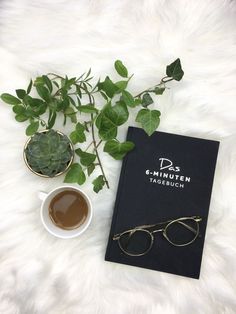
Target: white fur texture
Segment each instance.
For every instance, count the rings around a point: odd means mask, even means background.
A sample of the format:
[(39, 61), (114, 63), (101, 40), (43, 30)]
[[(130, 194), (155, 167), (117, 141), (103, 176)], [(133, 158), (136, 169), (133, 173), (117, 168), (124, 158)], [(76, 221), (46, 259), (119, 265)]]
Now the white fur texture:
[[(189, 279), (173, 275), (106, 262), (104, 258), (121, 163), (101, 152), (106, 171), (112, 187), (97, 195), (91, 191), (91, 181), (82, 187), (92, 198), (95, 214), (91, 226), (83, 236), (72, 240), (61, 240), (53, 237), (44, 230), (39, 218), (40, 202), (36, 195), (39, 190), (48, 191), (62, 184), (62, 177), (48, 180), (40, 178), (30, 173), (23, 163), (22, 150), (26, 137), (24, 133), (25, 124), (16, 123), (10, 107), (1, 102), (0, 131), (1, 146), (0, 165), (1, 180), (0, 253), (0, 314), (155, 314), (160, 313), (177, 314), (236, 314), (236, 162), (236, 2), (219, 0), (64, 0), (1, 0), (0, 7), (0, 92), (14, 92), (15, 88), (26, 87), (30, 77), (53, 71), (61, 74), (78, 75), (91, 66), (96, 77), (102, 74), (109, 74), (116, 78), (113, 68), (113, 61), (120, 58), (135, 75), (129, 88), (133, 92), (137, 92), (157, 82), (163, 75), (167, 64), (180, 56), (185, 73), (183, 81), (170, 83), (171, 89), (156, 100), (155, 107), (162, 111), (160, 130), (187, 135), (220, 140), (221, 144), (215, 177), (200, 280)], [(124, 138), (128, 125), (122, 127), (120, 138)], [(134, 115), (129, 119), (129, 124), (135, 125)], [(58, 128), (68, 133), (68, 129), (64, 130), (59, 123)]]

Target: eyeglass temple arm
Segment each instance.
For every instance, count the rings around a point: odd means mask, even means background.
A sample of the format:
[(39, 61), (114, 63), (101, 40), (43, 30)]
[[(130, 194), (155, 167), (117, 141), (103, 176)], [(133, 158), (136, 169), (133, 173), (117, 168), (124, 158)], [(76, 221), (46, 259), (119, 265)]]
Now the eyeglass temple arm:
[(135, 229), (150, 228), (158, 226), (171, 222), (173, 220), (167, 220), (169, 221), (162, 222), (155, 224), (143, 225), (135, 227), (134, 229)]
[[(158, 226), (171, 222), (173, 220), (167, 220), (169, 221), (161, 222), (156, 224), (142, 225), (141, 225), (129, 230), (124, 231), (126, 232), (133, 232), (137, 229), (141, 229), (150, 228)], [(112, 238), (113, 240), (117, 240), (121, 237), (119, 236), (123, 233), (117, 233), (119, 234), (115, 234)]]
[[(173, 221), (175, 221), (176, 220), (168, 220), (166, 221), (155, 224), (144, 225), (138, 226), (133, 229), (127, 231), (131, 231), (138, 228), (138, 229), (143, 228), (150, 228), (155, 227), (161, 225), (167, 224)], [(189, 217), (184, 217), (179, 219), (182, 219), (191, 218), (195, 220), (197, 222), (199, 222), (203, 219), (199, 216), (193, 216)], [(177, 221), (179, 220), (177, 218), (176, 221), (181, 222), (179, 221)], [(187, 226), (190, 228), (192, 227)], [(184, 224), (183, 221), (182, 224)], [(192, 231), (194, 230), (193, 228)]]
[[(171, 222), (175, 220), (168, 220), (168, 221), (157, 223), (158, 224), (141, 225), (129, 230), (126, 230), (126, 232), (133, 232), (137, 229), (148, 228), (156, 227), (160, 225), (166, 224)], [(196, 234), (196, 230), (183, 222), (180, 219), (179, 221), (176, 219), (177, 222), (183, 225), (188, 229), (194, 233)], [(191, 217), (184, 217), (181, 219), (191, 218), (195, 220), (197, 222), (199, 222), (203, 219), (199, 216), (193, 216)], [(113, 240), (118, 240), (120, 236), (123, 233), (120, 233), (113, 236)]]

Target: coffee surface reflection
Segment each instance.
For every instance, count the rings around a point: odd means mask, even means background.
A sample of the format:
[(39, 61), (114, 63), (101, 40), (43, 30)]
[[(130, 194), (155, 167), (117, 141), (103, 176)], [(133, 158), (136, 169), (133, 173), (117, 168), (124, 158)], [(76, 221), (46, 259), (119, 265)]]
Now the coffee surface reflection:
[(77, 228), (84, 223), (88, 215), (88, 205), (85, 199), (79, 192), (71, 190), (66, 190), (59, 193), (51, 200), (49, 207), (49, 215), (53, 223), (60, 228), (64, 229), (69, 230)]

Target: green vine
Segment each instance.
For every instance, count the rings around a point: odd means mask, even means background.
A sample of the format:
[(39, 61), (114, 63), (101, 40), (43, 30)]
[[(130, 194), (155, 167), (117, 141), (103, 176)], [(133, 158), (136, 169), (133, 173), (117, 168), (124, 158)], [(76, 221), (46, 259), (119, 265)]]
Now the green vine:
[[(79, 156), (79, 161), (72, 164), (65, 177), (64, 182), (83, 184), (86, 180), (86, 175), (90, 176), (96, 167), (100, 168), (101, 174), (93, 180), (93, 191), (98, 192), (106, 185), (109, 189), (109, 183), (105, 173), (99, 153), (98, 147), (104, 144), (103, 150), (116, 160), (121, 159), (130, 151), (134, 148), (134, 143), (129, 141), (119, 142), (117, 136), (119, 127), (127, 121), (131, 110), (136, 107), (140, 108), (136, 117), (136, 121), (145, 131), (150, 136), (157, 128), (160, 122), (160, 111), (155, 109), (150, 109), (150, 105), (154, 102), (151, 95), (162, 95), (166, 89), (166, 83), (173, 80), (180, 81), (184, 75), (179, 58), (166, 67), (166, 75), (155, 86), (146, 89), (134, 96), (128, 91), (128, 85), (133, 76), (129, 74), (127, 69), (121, 61), (117, 60), (114, 65), (116, 72), (121, 76), (121, 80), (114, 82), (107, 75), (103, 81), (100, 80), (94, 84), (91, 74), (91, 69), (77, 78), (75, 77), (70, 78), (51, 73), (38, 77), (33, 81), (31, 80), (26, 90), (22, 89), (16, 89), (16, 96), (7, 93), (1, 94), (1, 99), (12, 106), (16, 121), (20, 122), (29, 121), (26, 131), (26, 136), (32, 136), (40, 129), (49, 129), (53, 128), (57, 118), (63, 116), (63, 126), (69, 121), (75, 126), (70, 134), (70, 139), (75, 146), (81, 143), (88, 142), (87, 147), (84, 151), (79, 148), (75, 149), (75, 153)], [(96, 104), (103, 99), (104, 105), (101, 107)], [(37, 94), (37, 97), (31, 96)]]

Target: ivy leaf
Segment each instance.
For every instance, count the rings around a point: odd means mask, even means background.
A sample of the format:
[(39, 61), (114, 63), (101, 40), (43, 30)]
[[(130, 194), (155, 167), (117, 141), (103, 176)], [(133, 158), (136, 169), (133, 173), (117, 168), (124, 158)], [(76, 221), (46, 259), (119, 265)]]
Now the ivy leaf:
[(136, 98), (135, 101), (135, 106), (139, 106), (142, 102), (143, 101), (139, 98)]
[(80, 143), (82, 143), (86, 141), (86, 137), (84, 133), (85, 132), (72, 131), (74, 132), (71, 132), (70, 136), (69, 136), (73, 144)]
[(21, 101), (19, 99), (12, 95), (7, 93), (3, 93), (1, 96), (1, 98), (4, 102), (8, 104), (13, 105), (21, 104)]
[(146, 107), (153, 103), (153, 100), (149, 93), (145, 93), (142, 98), (142, 106), (145, 107)]
[(154, 89), (154, 93), (157, 95), (162, 95), (164, 93), (165, 89), (164, 87), (157, 87)]
[(181, 63), (179, 58), (172, 63), (166, 67), (166, 74), (168, 77), (172, 77), (174, 80), (179, 81), (181, 80), (184, 74), (184, 71), (182, 69)]
[(152, 135), (157, 128), (160, 122), (160, 111), (156, 110), (145, 109), (141, 109), (138, 113), (135, 121), (140, 123), (142, 127), (149, 136)]
[(107, 76), (104, 81), (105, 82), (102, 82), (98, 83), (98, 86), (99, 90), (103, 90), (106, 94), (108, 97), (112, 98), (117, 91), (118, 93), (119, 88), (112, 82), (108, 76)]
[(97, 110), (94, 106), (90, 105), (82, 105), (77, 108), (78, 110), (78, 111), (86, 113), (96, 113), (98, 112), (98, 108)]
[(36, 122), (33, 122), (28, 126), (26, 130), (26, 134), (27, 136), (31, 136), (36, 133), (39, 127), (39, 121), (34, 121)]
[(84, 132), (85, 130), (85, 126), (79, 122), (76, 124), (76, 131), (80, 133), (80, 132)]
[(70, 139), (74, 145), (80, 141), (79, 138), (79, 136), (77, 132), (76, 131), (72, 131), (74, 132), (71, 132), (69, 136), (70, 138)]
[(97, 116), (96, 123), (97, 128), (99, 129), (101, 128), (103, 123), (106, 122), (110, 125), (113, 126), (113, 124), (116, 128), (119, 125), (121, 125), (126, 122), (128, 118), (128, 113), (129, 115), (127, 108), (124, 103), (121, 102), (117, 102), (115, 106), (112, 106), (110, 102), (101, 110), (101, 111), (99, 115)]
[(96, 120), (96, 126), (98, 127), (99, 131), (99, 135), (103, 140), (107, 140), (115, 138), (117, 134), (117, 127), (123, 124), (127, 121), (129, 114), (129, 113), (126, 106), (123, 102), (117, 102), (116, 105), (112, 106), (111, 107), (111, 103), (108, 103), (98, 116)]
[(123, 65), (122, 61), (118, 60), (116, 60), (114, 65), (117, 72), (120, 76), (124, 77), (128, 77), (128, 72), (127, 68)]
[(92, 185), (93, 183), (93, 188), (94, 192), (98, 193), (101, 189), (102, 191), (102, 189), (105, 184), (104, 178), (103, 175), (99, 175), (94, 181), (93, 179)]
[(70, 168), (65, 177), (64, 182), (67, 183), (79, 183), (77, 184), (81, 185), (86, 181), (86, 177), (85, 174), (82, 169), (81, 165), (78, 163), (73, 163)]
[(117, 126), (119, 126), (123, 124), (128, 120), (129, 114), (127, 107), (123, 102), (119, 102), (118, 100), (115, 105), (110, 108), (110, 113), (114, 122)]
[(73, 144), (75, 144), (79, 142), (80, 143), (82, 143), (86, 141), (86, 137), (84, 133), (85, 129), (84, 125), (79, 122), (76, 125), (76, 130), (74, 131), (70, 134), (70, 138)]
[(121, 98), (125, 103), (128, 107), (135, 107), (136, 105), (134, 97), (127, 91), (125, 90), (123, 91), (122, 92), (122, 96)]
[(117, 126), (113, 124), (110, 124), (108, 121), (104, 120), (103, 120), (102, 126), (100, 130), (99, 131), (99, 135), (102, 140), (107, 140), (115, 138), (117, 135)]
[(123, 158), (126, 154), (134, 148), (134, 143), (130, 141), (128, 141), (121, 143), (118, 141), (114, 140), (110, 140), (108, 141), (107, 141), (104, 147), (104, 152), (106, 152), (114, 158), (114, 159), (119, 160)]
[(87, 172), (89, 177), (91, 175), (95, 168), (95, 164), (94, 163), (90, 164), (87, 168)]
[(22, 89), (17, 89), (16, 92), (17, 96), (19, 99), (23, 99), (25, 97), (26, 93), (26, 91)]
[(95, 161), (96, 157), (96, 155), (94, 154), (88, 153), (83, 151), (79, 148), (75, 150), (75, 152), (80, 158), (80, 160), (81, 164), (88, 167), (89, 166)]
[(69, 107), (64, 111), (65, 115), (66, 115), (70, 117), (72, 123), (76, 123), (77, 121), (76, 113), (72, 107)]

